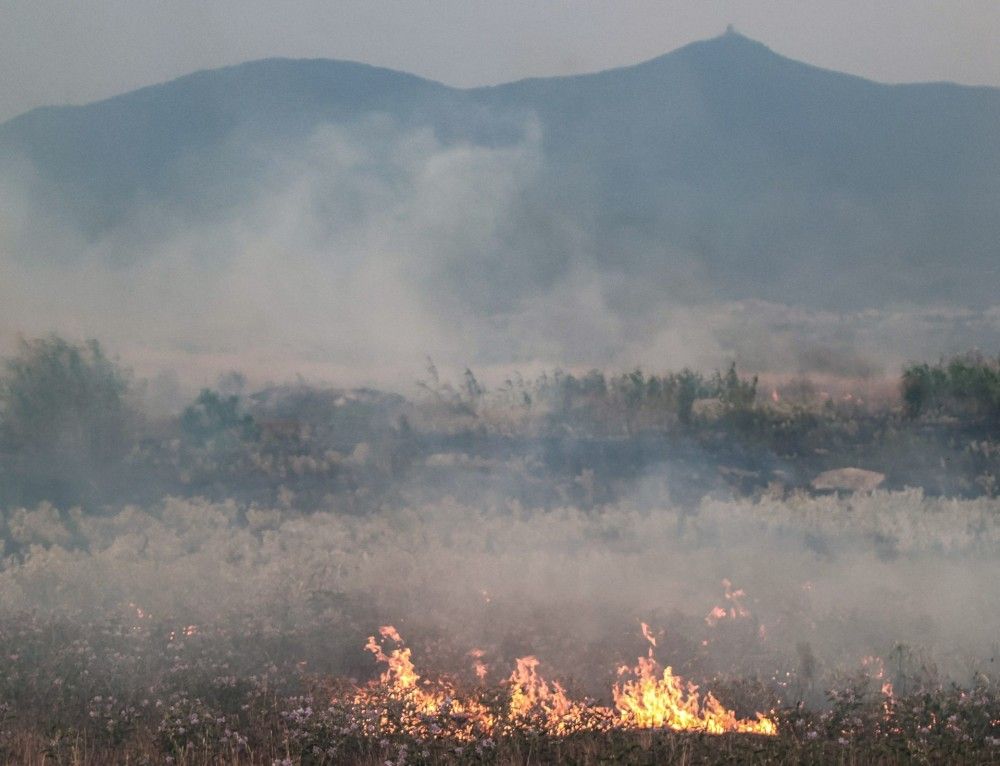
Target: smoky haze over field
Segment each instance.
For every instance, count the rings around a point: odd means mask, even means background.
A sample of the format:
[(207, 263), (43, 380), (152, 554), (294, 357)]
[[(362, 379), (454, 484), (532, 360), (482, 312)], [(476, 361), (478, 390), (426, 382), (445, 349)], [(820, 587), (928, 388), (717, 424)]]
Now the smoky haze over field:
[[(618, 684), (650, 657), (719, 696), (723, 711), (777, 730), (652, 724), (648, 728), (733, 734), (774, 735), (788, 761), (863, 760), (858, 743), (932, 761), (1000, 746), (1000, 613), (1000, 356), (1000, 258), (1000, 88), (947, 84), (888, 85), (796, 62), (732, 30), (628, 68), (464, 89), (360, 63), (321, 59), (269, 59), (201, 72), (81, 107), (41, 107), (0, 125), (0, 680), (0, 759), (129, 762), (456, 763), (513, 742), (512, 764), (570, 731), (517, 716), (514, 662), (533, 657), (593, 713), (595, 699), (612, 718), (605, 745), (647, 726), (619, 705)], [(418, 671), (444, 682), (448, 701), (423, 706), (402, 730), (387, 723), (435, 683), (394, 688), (375, 635), (393, 644), (392, 624), (412, 647)], [(453, 702), (464, 694), (490, 708), (488, 738), (441, 733), (476, 717)]]
[(441, 670), (468, 672), (466, 662), (446, 665), (471, 647), (485, 648), (496, 675), (508, 674), (513, 657), (536, 653), (558, 675), (598, 695), (618, 664), (643, 649), (640, 620), (663, 632), (660, 657), (688, 675), (770, 676), (791, 670), (802, 688), (784, 690), (818, 703), (835, 676), (860, 672), (863, 658), (903, 652), (897, 674), (966, 682), (991, 668), (998, 626), (990, 606), (997, 596), (995, 501), (932, 501), (914, 492), (839, 501), (833, 498), (704, 503), (694, 516), (661, 505), (647, 509), (628, 501), (593, 514), (569, 507), (545, 512), (514, 507), (469, 507), (451, 502), (401, 508), (363, 519), (329, 512), (304, 517), (286, 509), (253, 508), (245, 516), (233, 505), (171, 499), (144, 511), (132, 507), (112, 517), (60, 521), (51, 509), (13, 512), (6, 517), (6, 532), (18, 546), (36, 545), (19, 566), (8, 566), (0, 578), (0, 598), (6, 611), (30, 609), (66, 617), (120, 609), (127, 619), (130, 603), (158, 619), (198, 625), (206, 635), (248, 618), (254, 630), (270, 628), (287, 635), (283, 659), (308, 661), (315, 672), (363, 674), (372, 672), (362, 648), (366, 633), (389, 621), (409, 636), (419, 657)]
[(340, 62), (274, 60), (203, 73), (83, 108), (39, 110), (0, 126), (0, 143), (8, 149), (1, 171), (4, 341), (52, 330), (101, 338), (147, 375), (171, 366), (199, 383), (236, 366), (260, 380), (293, 371), (343, 382), (411, 380), (428, 354), (446, 367), (713, 367), (735, 359), (749, 370), (893, 376), (903, 361), (995, 344), (1000, 323), (993, 304), (1000, 143), (998, 90), (944, 85), (887, 87), (795, 63), (735, 33), (633, 67), (580, 77), (543, 79), (463, 92), (403, 74)]

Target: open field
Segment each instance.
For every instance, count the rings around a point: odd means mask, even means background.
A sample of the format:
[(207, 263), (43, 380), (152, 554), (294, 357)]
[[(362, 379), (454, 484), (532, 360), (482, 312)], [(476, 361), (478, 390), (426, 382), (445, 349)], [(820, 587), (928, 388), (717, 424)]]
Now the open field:
[[(1000, 707), (995, 676), (999, 528), (996, 500), (936, 500), (914, 491), (867, 496), (711, 501), (692, 509), (647, 509), (627, 503), (594, 509), (471, 508), (454, 502), (402, 508), (360, 518), (331, 510), (311, 513), (178, 499), (97, 517), (47, 506), (5, 513), (3, 530), (9, 553), (0, 572), (2, 743), (7, 760), (28, 763), (243, 763), (662, 762), (891, 762), (992, 761), (1000, 740)], [(739, 719), (771, 718), (777, 735), (707, 733), (702, 725), (666, 715), (658, 730), (641, 729), (641, 716), (623, 714), (611, 691), (631, 677), (616, 672), (655, 651), (655, 678), (665, 664)], [(377, 631), (389, 623), (400, 629), (420, 680), (408, 685), (373, 658), (370, 635), (389, 657), (403, 646)], [(531, 679), (514, 675), (519, 657), (539, 660)], [(553, 703), (557, 681), (570, 707)], [(639, 621), (648, 623), (655, 650), (644, 637)]]

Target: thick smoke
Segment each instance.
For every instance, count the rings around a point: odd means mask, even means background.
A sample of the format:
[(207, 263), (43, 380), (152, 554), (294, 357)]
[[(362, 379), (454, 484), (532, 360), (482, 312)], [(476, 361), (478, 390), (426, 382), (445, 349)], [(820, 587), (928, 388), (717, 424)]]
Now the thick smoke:
[[(711, 368), (735, 359), (745, 370), (873, 380), (893, 376), (903, 361), (996, 340), (1000, 327), (997, 312), (887, 309), (845, 315), (772, 303), (718, 301), (688, 253), (670, 253), (681, 288), (665, 295), (598, 266), (593, 239), (560, 214), (558, 200), (543, 210), (542, 137), (529, 123), (520, 142), (490, 148), (456, 144), (373, 117), (355, 126), (320, 129), (294, 148), (235, 144), (226, 151), (256, 168), (258, 183), (230, 194), (239, 203), (196, 213), (178, 205), (140, 206), (124, 223), (95, 241), (31, 201), (29, 170), (0, 188), (5, 216), (0, 245), (2, 342), (52, 331), (102, 339), (147, 378), (147, 397), (167, 409), (184, 400), (183, 388), (237, 368), (256, 382), (306, 377), (405, 388), (431, 355), (443, 368), (534, 369), (557, 366)], [(45, 508), (6, 512), (7, 537), (22, 558), (0, 572), (2, 608), (88, 609), (129, 602), (199, 623), (283, 608), (276, 620), (347, 620), (349, 637), (389, 620), (423, 638), (447, 632), (454, 645), (484, 645), (508, 661), (515, 652), (545, 653), (564, 675), (580, 675), (580, 647), (626, 651), (640, 619), (664, 627), (677, 652), (716, 640), (704, 617), (723, 597), (723, 579), (744, 590), (754, 629), (740, 639), (740, 652), (693, 653), (705, 662), (731, 661), (739, 672), (770, 673), (808, 646), (829, 671), (908, 642), (926, 648), (949, 674), (964, 675), (993, 651), (996, 530), (990, 501), (929, 501), (914, 493), (842, 500), (803, 498), (703, 504), (696, 512), (668, 507), (655, 476), (636, 485), (634, 499), (589, 512), (571, 507), (549, 512), (511, 506), (513, 492), (490, 491), (469, 508), (457, 501), (422, 503), (419, 475), (409, 485), (415, 497), (371, 518), (344, 517), (336, 508), (306, 517), (284, 509), (177, 500), (97, 518)], [(323, 662), (341, 672), (352, 662), (333, 652)], [(639, 251), (654, 245), (638, 240), (623, 244)]]
[[(100, 338), (146, 377), (168, 370), (201, 385), (227, 369), (242, 368), (257, 382), (298, 374), (345, 383), (371, 382), (397, 387), (414, 378), (428, 355), (445, 369), (573, 367), (712, 368), (736, 360), (744, 369), (791, 374), (812, 372), (854, 378), (892, 377), (903, 362), (995, 343), (1000, 327), (996, 312), (891, 308), (848, 314), (811, 310), (808, 290), (788, 305), (718, 299), (693, 254), (668, 250), (641, 237), (617, 244), (630, 258), (659, 259), (672, 275), (670, 290), (653, 290), (646, 281), (599, 265), (598, 243), (546, 190), (542, 138), (531, 122), (522, 126), (520, 142), (491, 147), (444, 143), (430, 131), (413, 131), (374, 115), (354, 125), (321, 128), (292, 148), (233, 140), (223, 154), (237, 168), (232, 188), (206, 193), (197, 211), (177, 200), (141, 203), (119, 224), (96, 239), (66, 222), (73, 219), (43, 205), (29, 167), (7, 177), (0, 187), (4, 216), (0, 237), (0, 317), (6, 350), (17, 334), (33, 336), (50, 331)], [(585, 182), (572, 204), (586, 204)]]

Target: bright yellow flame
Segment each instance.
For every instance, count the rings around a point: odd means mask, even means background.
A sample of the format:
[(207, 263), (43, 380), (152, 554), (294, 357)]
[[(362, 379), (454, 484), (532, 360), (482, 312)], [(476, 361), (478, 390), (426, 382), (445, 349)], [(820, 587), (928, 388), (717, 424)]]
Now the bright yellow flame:
[(669, 665), (659, 674), (651, 652), (648, 658), (639, 658), (637, 666), (629, 671), (633, 677), (615, 684), (612, 693), (621, 724), (628, 728), (668, 728), (678, 731), (697, 731), (715, 734), (734, 732), (772, 735), (778, 732), (773, 721), (758, 713), (756, 720), (738, 719), (733, 712), (727, 709), (709, 692), (702, 701), (698, 693), (698, 687), (674, 675)]
[[(505, 714), (491, 709), (474, 697), (459, 697), (451, 682), (422, 680), (398, 632), (391, 625), (380, 628), (380, 640), (371, 635), (365, 647), (386, 668), (377, 683), (356, 689), (351, 702), (364, 709), (377, 711), (378, 726), (369, 733), (403, 732), (419, 738), (446, 734), (459, 740), (470, 740), (480, 736), (511, 733), (527, 726), (556, 737), (579, 731), (606, 731), (612, 729), (668, 728), (673, 730), (720, 734), (730, 732), (775, 735), (778, 731), (774, 721), (758, 712), (755, 719), (739, 719), (710, 693), (700, 698), (698, 687), (673, 674), (669, 666), (660, 671), (654, 656), (655, 636), (644, 622), (641, 629), (650, 646), (647, 656), (638, 658), (636, 666), (619, 668), (620, 679), (612, 689), (614, 709), (570, 698), (561, 684), (547, 681), (538, 673), (539, 661), (534, 655), (519, 658), (509, 678), (509, 704)], [(472, 650), (477, 676), (482, 680), (486, 673), (481, 650)], [(388, 705), (403, 705), (395, 719), (388, 712)], [(386, 652), (382, 645), (385, 640), (397, 644)]]
[(522, 718), (540, 717), (544, 729), (551, 734), (565, 733), (578, 728), (582, 710), (580, 705), (570, 701), (562, 686), (557, 682), (550, 684), (536, 672), (539, 662), (533, 655), (516, 659), (516, 668), (508, 680), (511, 686), (510, 699), (510, 712), (513, 717)]
[(380, 733), (393, 732), (397, 727), (384, 709), (383, 696), (388, 696), (388, 701), (402, 703), (399, 728), (413, 736), (424, 737), (440, 734), (440, 724), (432, 720), (436, 719), (448, 725), (450, 735), (459, 740), (472, 740), (482, 731), (488, 731), (494, 722), (492, 716), (486, 707), (474, 699), (458, 699), (451, 683), (441, 680), (436, 682), (422, 681), (411, 659), (411, 649), (402, 645), (402, 638), (393, 626), (382, 626), (379, 632), (380, 638), (398, 644), (387, 653), (374, 635), (369, 637), (365, 648), (372, 653), (377, 661), (386, 665), (386, 669), (380, 676), (380, 685), (357, 689), (353, 702), (360, 707), (380, 709), (379, 723)]

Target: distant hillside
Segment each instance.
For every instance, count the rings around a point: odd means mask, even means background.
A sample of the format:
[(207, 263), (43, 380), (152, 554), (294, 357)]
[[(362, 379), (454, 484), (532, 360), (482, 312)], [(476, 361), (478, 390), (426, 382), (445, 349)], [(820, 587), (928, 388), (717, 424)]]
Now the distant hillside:
[[(504, 288), (516, 293), (570, 269), (575, 242), (586, 241), (588, 262), (613, 279), (638, 280), (650, 290), (678, 291), (685, 297), (756, 298), (837, 308), (876, 307), (890, 301), (947, 302), (979, 307), (995, 303), (1000, 276), (1000, 89), (963, 87), (950, 84), (884, 85), (794, 62), (745, 37), (729, 33), (635, 66), (579, 76), (527, 80), (495, 87), (461, 90), (393, 71), (339, 61), (266, 60), (192, 75), (87, 106), (37, 109), (0, 126), (1, 172), (13, 174), (34, 168), (30, 189), (36, 200), (61, 209), (91, 237), (103, 236), (141, 205), (161, 204), (195, 219), (237, 205), (260, 178), (268, 148), (292, 145), (325, 124), (356, 126), (372, 115), (391, 121), (399, 137), (425, 128), (445, 146), (506, 147), (537, 133), (541, 150), (540, 169), (523, 192), (523, 203), (507, 211), (509, 230), (520, 233), (490, 274), (513, 273)], [(461, 280), (476, 280), (479, 267)]]

